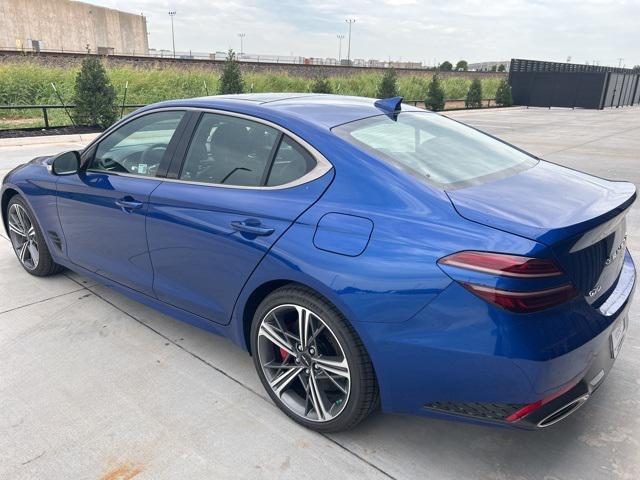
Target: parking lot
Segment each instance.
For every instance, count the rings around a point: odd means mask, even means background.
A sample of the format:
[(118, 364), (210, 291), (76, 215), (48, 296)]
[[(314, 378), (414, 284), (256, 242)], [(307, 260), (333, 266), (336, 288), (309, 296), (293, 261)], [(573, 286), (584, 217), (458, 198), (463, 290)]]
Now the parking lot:
[[(561, 424), (534, 432), (508, 430), (412, 417), (376, 414), (352, 432), (328, 435), (315, 434), (293, 423), (270, 402), (254, 372), (250, 357), (225, 340), (165, 316), (70, 272), (42, 280), (29, 275), (20, 267), (3, 230), (0, 234), (0, 479), (93, 479), (310, 478), (480, 479), (640, 479), (640, 299), (632, 306), (629, 331), (620, 355), (607, 380), (587, 404)], [(607, 178), (630, 180), (640, 187), (640, 107), (599, 111), (515, 108), (495, 110), (448, 112), (449, 116), (493, 134), (548, 160)], [(29, 140), (0, 142), (0, 176), (34, 156), (80, 147), (90, 136), (34, 144)], [(629, 245), (636, 258), (640, 258), (640, 201), (629, 215)]]

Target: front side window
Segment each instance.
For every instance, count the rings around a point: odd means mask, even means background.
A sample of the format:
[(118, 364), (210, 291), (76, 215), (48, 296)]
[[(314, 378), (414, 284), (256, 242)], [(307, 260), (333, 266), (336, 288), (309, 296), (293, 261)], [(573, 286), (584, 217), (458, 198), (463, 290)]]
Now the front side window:
[(98, 171), (133, 174), (144, 176), (155, 176), (169, 144), (184, 114), (184, 111), (167, 111), (148, 114), (131, 121), (116, 130), (99, 143), (94, 157), (88, 169)]
[(439, 115), (427, 112), (404, 112), (395, 116), (381, 115), (338, 126), (332, 130), (335, 134), (369, 154), (393, 164), (405, 171), (431, 184), (444, 188), (457, 188), (505, 176), (534, 166), (537, 162), (534, 158), (514, 148), (473, 129)]
[(201, 119), (191, 142), (180, 177), (184, 180), (216, 184), (243, 186), (259, 186), (263, 184), (263, 180), (279, 136), (279, 131), (269, 126), (241, 118), (223, 115), (204, 113)]

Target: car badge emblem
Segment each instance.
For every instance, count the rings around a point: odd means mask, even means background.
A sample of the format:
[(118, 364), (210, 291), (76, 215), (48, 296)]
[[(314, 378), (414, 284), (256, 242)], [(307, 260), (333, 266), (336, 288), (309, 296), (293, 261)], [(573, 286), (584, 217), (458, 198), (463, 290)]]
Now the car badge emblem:
[(605, 260), (605, 266), (607, 266), (611, 264), (625, 248), (627, 237), (626, 233), (621, 242), (615, 249), (611, 255)]

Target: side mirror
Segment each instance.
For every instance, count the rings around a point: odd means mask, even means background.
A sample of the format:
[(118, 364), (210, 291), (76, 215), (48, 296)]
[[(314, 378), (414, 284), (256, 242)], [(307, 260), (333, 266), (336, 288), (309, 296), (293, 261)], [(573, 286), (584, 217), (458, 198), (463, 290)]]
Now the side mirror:
[(55, 175), (70, 175), (78, 173), (81, 160), (79, 151), (70, 151), (58, 155), (53, 161), (51, 165), (51, 172)]

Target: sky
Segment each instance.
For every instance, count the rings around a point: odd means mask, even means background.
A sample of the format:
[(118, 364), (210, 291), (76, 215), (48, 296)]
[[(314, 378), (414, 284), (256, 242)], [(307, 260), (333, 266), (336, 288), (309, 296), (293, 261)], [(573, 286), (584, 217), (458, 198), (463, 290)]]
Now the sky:
[(522, 58), (565, 62), (570, 55), (572, 63), (597, 62), (601, 65), (640, 65), (640, 0), (394, 0), (108, 0), (84, 0), (90, 3), (145, 15), (148, 23), (150, 48), (171, 49), (170, 10), (175, 10), (175, 38), (177, 51), (209, 52), (241, 49), (239, 33), (244, 32), (244, 53), (250, 54), (338, 58), (339, 34), (344, 34), (341, 56), (346, 57), (348, 31), (347, 18), (356, 20), (352, 27), (351, 58), (422, 62), (429, 65), (446, 60), (454, 62), (464, 59), (470, 62), (495, 61)]

